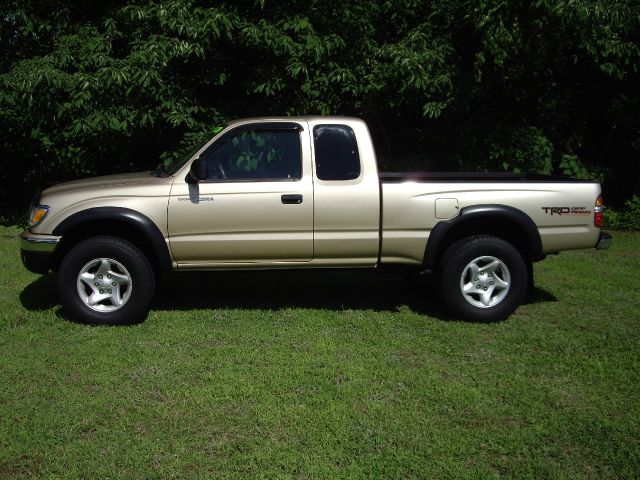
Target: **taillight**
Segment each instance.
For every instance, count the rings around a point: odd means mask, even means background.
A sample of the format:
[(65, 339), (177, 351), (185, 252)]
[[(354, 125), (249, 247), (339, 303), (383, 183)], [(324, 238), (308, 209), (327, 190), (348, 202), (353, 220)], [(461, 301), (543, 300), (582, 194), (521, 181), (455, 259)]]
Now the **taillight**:
[(601, 228), (603, 224), (603, 204), (602, 195), (599, 195), (596, 201), (594, 211), (594, 226), (598, 228)]

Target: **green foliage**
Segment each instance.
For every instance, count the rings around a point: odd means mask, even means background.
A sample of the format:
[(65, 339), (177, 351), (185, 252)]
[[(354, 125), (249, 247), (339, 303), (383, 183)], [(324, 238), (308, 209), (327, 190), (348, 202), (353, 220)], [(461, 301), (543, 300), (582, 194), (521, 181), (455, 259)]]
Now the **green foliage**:
[(52, 180), (154, 167), (161, 160), (168, 163), (231, 118), (256, 115), (349, 114), (362, 116), (378, 131), (387, 130), (385, 163), (397, 170), (414, 163), (419, 168), (472, 169), (551, 172), (626, 181), (625, 196), (633, 190), (640, 167), (628, 167), (629, 159), (637, 158), (640, 147), (639, 45), (640, 19), (638, 3), (583, 0), (494, 2), (461, 0), (344, 2), (333, 0), (298, 2), (243, 1), (207, 3), (193, 0), (81, 2), (77, 0), (7, 0), (0, 7), (0, 144), (4, 154), (0, 160), (0, 197), (24, 202), (33, 188)]
[(625, 202), (624, 208), (620, 211), (609, 209), (605, 210), (605, 227), (614, 230), (640, 231), (640, 196), (634, 196)]
[(570, 176), (578, 179), (593, 180), (599, 182), (603, 182), (607, 173), (603, 169), (596, 167), (586, 167), (580, 160), (577, 155), (563, 154), (558, 168), (562, 174)]
[(553, 147), (549, 139), (538, 129), (533, 127), (515, 129), (508, 133), (494, 139), (490, 149), (490, 159), (492, 165), (498, 165), (502, 170), (516, 172), (526, 172), (531, 171), (549, 174), (552, 170), (552, 161)]

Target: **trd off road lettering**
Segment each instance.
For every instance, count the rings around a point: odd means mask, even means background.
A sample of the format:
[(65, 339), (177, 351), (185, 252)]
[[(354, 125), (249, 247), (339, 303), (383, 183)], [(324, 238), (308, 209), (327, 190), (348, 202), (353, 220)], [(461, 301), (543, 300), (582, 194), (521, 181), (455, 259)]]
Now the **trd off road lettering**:
[(58, 294), (65, 311), (74, 319), (99, 324), (122, 324), (144, 320), (153, 300), (156, 277), (174, 270), (206, 270), (352, 267), (376, 269), (390, 264), (430, 275), (441, 281), (440, 295), (455, 317), (477, 321), (505, 320), (518, 306), (533, 283), (532, 264), (563, 249), (608, 248), (612, 238), (601, 230), (603, 210), (600, 185), (594, 182), (534, 174), (482, 173), (378, 173), (374, 149), (367, 125), (359, 119), (343, 117), (284, 117), (236, 120), (170, 168), (160, 165), (155, 171), (108, 176), (62, 183), (47, 188), (33, 200), (28, 229), (22, 233), (21, 254), (24, 265), (35, 273), (56, 272)]
[(554, 215), (589, 215), (593, 212), (585, 207), (541, 207), (543, 211), (547, 214)]

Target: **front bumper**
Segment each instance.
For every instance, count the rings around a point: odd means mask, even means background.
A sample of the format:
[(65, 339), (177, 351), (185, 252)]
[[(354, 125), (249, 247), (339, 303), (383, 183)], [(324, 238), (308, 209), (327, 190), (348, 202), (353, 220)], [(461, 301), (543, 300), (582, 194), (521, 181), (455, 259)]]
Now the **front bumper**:
[(610, 247), (612, 243), (612, 237), (610, 233), (606, 232), (600, 232), (600, 233), (597, 245), (596, 244), (596, 249), (601, 250), (610, 248)]
[(52, 257), (62, 237), (51, 235), (36, 234), (32, 233), (28, 230), (24, 230), (21, 235), (21, 259), (24, 266), (33, 273), (44, 274), (48, 273), (52, 265)]

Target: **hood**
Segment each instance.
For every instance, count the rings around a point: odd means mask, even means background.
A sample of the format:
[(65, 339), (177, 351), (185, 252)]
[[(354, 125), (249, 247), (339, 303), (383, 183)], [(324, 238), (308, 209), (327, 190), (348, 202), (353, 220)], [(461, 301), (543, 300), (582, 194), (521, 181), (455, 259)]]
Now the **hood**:
[(164, 180), (153, 175), (150, 170), (145, 172), (141, 172), (111, 175), (87, 178), (65, 182), (53, 185), (45, 189), (43, 193), (47, 195), (71, 192), (77, 190), (83, 190), (101, 188), (110, 188), (122, 186), (141, 184), (154, 182), (155, 184), (159, 180)]

